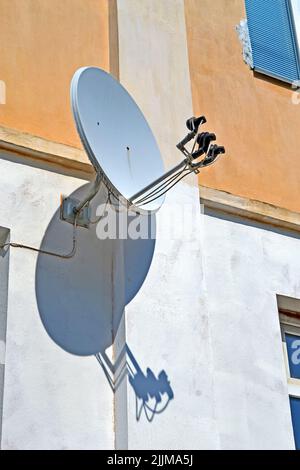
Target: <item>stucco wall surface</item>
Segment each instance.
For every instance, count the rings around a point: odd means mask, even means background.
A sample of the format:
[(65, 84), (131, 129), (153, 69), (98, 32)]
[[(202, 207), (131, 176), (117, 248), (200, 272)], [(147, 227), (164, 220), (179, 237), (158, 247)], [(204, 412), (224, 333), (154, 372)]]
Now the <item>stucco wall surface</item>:
[(201, 296), (208, 319), (209, 340), (211, 349), (213, 392), (210, 398), (214, 404), (214, 420), (217, 430), (216, 439), (217, 447), (223, 449), (294, 449), (294, 443), (289, 405), (287, 382), (282, 345), (276, 294), (300, 298), (300, 276), (299, 237), (279, 231), (272, 231), (267, 226), (245, 223), (238, 219), (230, 220), (218, 215), (201, 215), (201, 247), (204, 275), (204, 283), (200, 285)]
[[(95, 311), (101, 312), (102, 306), (97, 295), (99, 288), (93, 287), (93, 282), (101, 285), (102, 267), (109, 273), (111, 268), (111, 251), (107, 250), (106, 258), (101, 256), (95, 233), (79, 228), (78, 252), (74, 260), (60, 260), (47, 256), (41, 262), (35, 252), (14, 248), (10, 249), (4, 391), (2, 440), (2, 449), (87, 449), (114, 448), (113, 417), (113, 394), (94, 355), (83, 356), (80, 347), (84, 348), (88, 333), (83, 327), (81, 333), (72, 328), (83, 316), (82, 325), (88, 324), (92, 304)], [(69, 253), (72, 243), (72, 226), (59, 220), (60, 194), (68, 195), (84, 185), (85, 181), (9, 161), (2, 153), (0, 163), (0, 225), (11, 230), (11, 241), (39, 247), (46, 235), (46, 242), (42, 247), (61, 253)], [(66, 351), (71, 349), (70, 343), (76, 332), (78, 336), (72, 341), (77, 345), (79, 356)], [(48, 322), (53, 326), (51, 338), (43, 325)], [(111, 318), (108, 314), (106, 327), (111, 331)], [(65, 334), (65, 342), (60, 334), (62, 330)], [(106, 286), (108, 296), (111, 290)], [(61, 340), (59, 347), (57, 337)]]
[(109, 70), (110, 66), (109, 49), (109, 2), (105, 0), (0, 0), (1, 23), (0, 36), (1, 51), (0, 58), (0, 80), (6, 84), (6, 104), (0, 107), (0, 121), (1, 125), (42, 137), (49, 140), (77, 147), (81, 147), (74, 125), (69, 103), (69, 85), (74, 72), (81, 66), (94, 65)]

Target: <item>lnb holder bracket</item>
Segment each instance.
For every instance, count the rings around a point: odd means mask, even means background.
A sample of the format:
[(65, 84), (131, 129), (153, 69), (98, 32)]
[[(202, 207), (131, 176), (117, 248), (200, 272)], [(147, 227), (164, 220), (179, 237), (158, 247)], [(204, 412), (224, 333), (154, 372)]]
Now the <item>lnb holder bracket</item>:
[[(80, 203), (80, 200), (70, 197), (63, 197), (61, 201), (60, 212), (60, 216), (61, 220), (65, 221), (73, 225), (74, 225), (75, 221), (76, 209)], [(89, 228), (90, 214), (90, 207), (88, 203), (80, 210), (77, 216), (76, 222), (77, 226), (85, 228)]]
[(90, 183), (87, 193), (83, 199), (81, 200), (71, 197), (62, 197), (61, 201), (61, 205), (60, 214), (61, 219), (74, 225), (75, 223), (75, 216), (76, 218), (76, 225), (85, 228), (89, 228), (90, 222), (90, 204), (91, 200), (95, 197), (99, 190), (103, 179), (103, 174), (99, 172), (92, 183)]

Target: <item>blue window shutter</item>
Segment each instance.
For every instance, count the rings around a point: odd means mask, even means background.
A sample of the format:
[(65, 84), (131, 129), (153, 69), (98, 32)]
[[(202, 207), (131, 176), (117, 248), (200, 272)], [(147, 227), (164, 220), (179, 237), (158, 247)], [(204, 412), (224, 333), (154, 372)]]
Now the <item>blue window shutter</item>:
[(293, 426), (295, 441), (296, 449), (300, 451), (300, 398), (290, 397), (290, 402), (292, 418), (292, 422)]
[(289, 0), (245, 0), (249, 32), (252, 50), (254, 70), (288, 82), (292, 82), (300, 79), (300, 65), (298, 48), (291, 7)]

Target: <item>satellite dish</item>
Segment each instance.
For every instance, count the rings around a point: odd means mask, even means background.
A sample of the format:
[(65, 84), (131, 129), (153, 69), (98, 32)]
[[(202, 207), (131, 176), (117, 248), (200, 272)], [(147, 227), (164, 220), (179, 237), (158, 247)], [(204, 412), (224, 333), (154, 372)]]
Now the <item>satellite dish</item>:
[[(80, 202), (66, 198), (62, 200), (61, 217), (65, 221), (85, 227), (89, 226), (89, 203), (99, 190), (101, 183), (104, 183), (108, 191), (108, 200), (112, 205), (121, 204), (135, 213), (149, 214), (157, 211), (163, 203), (165, 193), (191, 173), (199, 173), (201, 169), (211, 165), (225, 152), (224, 147), (212, 143), (216, 138), (215, 134), (207, 132), (199, 132), (199, 127), (207, 121), (204, 116), (189, 118), (186, 123), (189, 133), (175, 146), (184, 155), (184, 159), (174, 167), (165, 172), (159, 149), (150, 128), (141, 111), (133, 99), (120, 83), (108, 73), (96, 67), (84, 67), (76, 70), (71, 83), (71, 101), (73, 114), (79, 135), (90, 160), (96, 171), (96, 178), (86, 198)], [(185, 146), (193, 142), (190, 150)]]
[[(90, 160), (98, 174), (102, 175), (105, 184), (116, 198), (123, 201), (134, 208), (130, 197), (137, 193), (150, 184), (164, 173), (164, 167), (158, 146), (150, 128), (141, 111), (133, 99), (120, 83), (108, 73), (96, 67), (84, 67), (76, 70), (71, 83), (71, 101), (73, 113), (79, 135)], [(149, 203), (139, 205), (138, 212), (154, 212), (159, 209), (164, 199), (163, 195)]]

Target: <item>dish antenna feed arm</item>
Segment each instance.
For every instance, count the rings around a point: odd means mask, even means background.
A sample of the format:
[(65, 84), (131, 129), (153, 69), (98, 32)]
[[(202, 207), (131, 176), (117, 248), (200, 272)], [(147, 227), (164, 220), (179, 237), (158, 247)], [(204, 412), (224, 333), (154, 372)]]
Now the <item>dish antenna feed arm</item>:
[[(214, 163), (220, 155), (225, 153), (225, 148), (211, 143), (217, 139), (215, 134), (207, 132), (203, 132), (199, 133), (199, 127), (206, 122), (205, 116), (189, 118), (186, 122), (186, 126), (190, 132), (175, 146), (182, 152), (185, 157), (183, 161), (169, 170), (164, 174), (135, 194), (130, 199), (130, 203), (135, 206), (144, 205), (149, 203), (160, 197), (168, 191), (186, 176), (192, 173), (199, 173), (201, 169)], [(193, 140), (192, 150), (187, 150), (186, 145)], [(199, 161), (199, 157), (203, 158)]]

